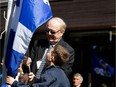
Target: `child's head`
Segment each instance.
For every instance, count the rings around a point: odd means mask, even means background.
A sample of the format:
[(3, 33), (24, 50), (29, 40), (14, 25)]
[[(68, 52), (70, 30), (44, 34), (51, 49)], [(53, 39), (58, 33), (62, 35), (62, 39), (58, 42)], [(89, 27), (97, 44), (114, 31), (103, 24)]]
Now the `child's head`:
[(60, 45), (57, 45), (55, 46), (51, 49), (47, 55), (47, 59), (49, 62), (54, 64), (58, 66), (62, 66), (69, 58), (69, 53), (65, 48)]

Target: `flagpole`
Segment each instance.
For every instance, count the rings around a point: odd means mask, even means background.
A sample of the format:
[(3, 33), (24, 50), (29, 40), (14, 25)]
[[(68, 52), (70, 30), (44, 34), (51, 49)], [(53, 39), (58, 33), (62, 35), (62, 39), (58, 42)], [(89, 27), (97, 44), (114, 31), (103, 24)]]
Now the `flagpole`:
[[(4, 47), (3, 60), (6, 60), (5, 59), (6, 49), (6, 45), (8, 40), (8, 36), (9, 32), (8, 34), (9, 30), (10, 22), (10, 17), (12, 13), (13, 9), (13, 4), (14, 0), (8, 0), (7, 14), (7, 17), (5, 23), (5, 36)], [(6, 79), (6, 68), (4, 67), (2, 67), (2, 76), (3, 74), (2, 80), (2, 84), (4, 84)], [(3, 66), (5, 66), (5, 63), (3, 63)], [(5, 61), (3, 61), (3, 62), (4, 62)]]

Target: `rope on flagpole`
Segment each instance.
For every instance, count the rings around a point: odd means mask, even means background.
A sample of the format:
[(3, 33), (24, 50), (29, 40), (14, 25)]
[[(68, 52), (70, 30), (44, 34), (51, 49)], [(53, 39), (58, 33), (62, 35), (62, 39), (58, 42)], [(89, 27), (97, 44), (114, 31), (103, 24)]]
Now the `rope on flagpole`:
[[(2, 39), (2, 35), (4, 34), (6, 30), (3, 30), (1, 34), (0, 35), (0, 39)], [(3, 16), (4, 14), (5, 23), (6, 21), (7, 20), (5, 16), (6, 14), (5, 10)]]

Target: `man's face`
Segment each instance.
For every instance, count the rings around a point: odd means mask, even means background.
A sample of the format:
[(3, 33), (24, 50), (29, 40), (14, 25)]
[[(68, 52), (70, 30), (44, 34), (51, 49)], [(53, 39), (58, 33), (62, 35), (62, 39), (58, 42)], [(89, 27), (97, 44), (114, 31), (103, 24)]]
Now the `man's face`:
[(59, 42), (59, 41), (63, 35), (63, 32), (61, 32), (59, 23), (58, 22), (54, 20), (50, 20), (47, 25), (46, 33), (49, 43), (54, 44), (58, 42)]
[(80, 77), (78, 76), (74, 76), (73, 79), (73, 85), (76, 86), (80, 85), (81, 83)]

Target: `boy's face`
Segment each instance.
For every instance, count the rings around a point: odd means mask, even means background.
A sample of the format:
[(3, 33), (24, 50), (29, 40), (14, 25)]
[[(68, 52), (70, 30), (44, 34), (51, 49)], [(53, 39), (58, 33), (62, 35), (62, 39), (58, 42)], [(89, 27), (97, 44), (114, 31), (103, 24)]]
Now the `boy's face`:
[(52, 54), (53, 48), (51, 48), (51, 49), (47, 54), (46, 62), (49, 64), (53, 63), (54, 61), (54, 56)]

